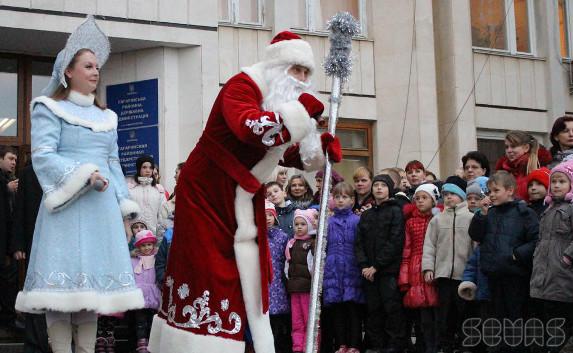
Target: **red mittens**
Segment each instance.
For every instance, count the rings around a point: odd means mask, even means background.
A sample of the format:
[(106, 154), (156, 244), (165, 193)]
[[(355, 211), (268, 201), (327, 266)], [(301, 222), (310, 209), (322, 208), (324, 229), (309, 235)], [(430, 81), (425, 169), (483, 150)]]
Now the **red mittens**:
[(337, 163), (341, 161), (342, 157), (342, 152), (340, 143), (339, 138), (327, 132), (326, 132), (321, 135), (321, 139), (322, 149), (324, 153), (328, 152), (329, 159), (333, 162)]
[(323, 113), (324, 109), (324, 105), (316, 98), (310, 94), (304, 93), (299, 96), (298, 100), (304, 107), (308, 113), (311, 118), (318, 118)]

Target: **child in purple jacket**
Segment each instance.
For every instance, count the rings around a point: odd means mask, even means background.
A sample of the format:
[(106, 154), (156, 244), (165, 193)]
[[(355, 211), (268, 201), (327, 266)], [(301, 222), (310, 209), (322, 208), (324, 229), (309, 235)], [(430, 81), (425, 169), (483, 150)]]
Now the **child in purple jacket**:
[(354, 204), (354, 189), (349, 183), (341, 182), (335, 186), (332, 192), (335, 204), (334, 215), (328, 219), (328, 237), (323, 282), (323, 297), (325, 306), (332, 306), (333, 324), (336, 347), (340, 347), (336, 353), (358, 353), (362, 338), (361, 321), (361, 304), (365, 303), (365, 298), (362, 288), (362, 275), (355, 256), (354, 247), (356, 230), (360, 217), (351, 212)]
[(135, 321), (136, 326), (137, 350), (138, 353), (148, 353), (147, 349), (150, 329), (153, 316), (156, 313), (160, 303), (160, 291), (156, 284), (155, 266), (155, 260), (157, 237), (149, 230), (141, 230), (135, 236), (135, 240), (136, 256), (131, 259), (134, 272), (136, 286), (142, 290), (145, 302), (145, 307), (134, 311)]
[(284, 270), (286, 258), (285, 254), (285, 250), (288, 240), (288, 235), (282, 230), (276, 226), (277, 218), (277, 213), (274, 204), (266, 199), (265, 205), (266, 221), (268, 232), (268, 239), (271, 256), (273, 273), (273, 278), (269, 288), (269, 295), (270, 299), (269, 306), (270, 321), (273, 334), (276, 353), (285, 353), (290, 352), (292, 344), (290, 336), (291, 332), (290, 302), (286, 288)]

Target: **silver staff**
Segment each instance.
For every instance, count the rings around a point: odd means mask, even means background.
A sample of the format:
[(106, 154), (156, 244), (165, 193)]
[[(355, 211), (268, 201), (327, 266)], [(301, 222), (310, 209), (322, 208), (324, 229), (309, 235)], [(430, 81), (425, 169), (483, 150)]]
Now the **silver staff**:
[[(335, 133), (339, 107), (341, 99), (341, 85), (350, 77), (352, 66), (352, 60), (350, 56), (352, 45), (352, 37), (359, 33), (359, 23), (347, 12), (339, 12), (328, 21), (329, 37), (331, 46), (329, 54), (324, 63), (324, 68), (327, 75), (332, 77), (332, 84), (329, 115), (328, 132), (334, 135)], [(326, 220), (329, 194), (331, 182), (331, 176), (332, 166), (327, 155), (321, 194), (319, 223), (312, 279), (311, 296), (307, 329), (305, 353), (318, 353), (319, 318), (321, 309), (320, 300), (322, 290), (323, 270), (326, 246)]]

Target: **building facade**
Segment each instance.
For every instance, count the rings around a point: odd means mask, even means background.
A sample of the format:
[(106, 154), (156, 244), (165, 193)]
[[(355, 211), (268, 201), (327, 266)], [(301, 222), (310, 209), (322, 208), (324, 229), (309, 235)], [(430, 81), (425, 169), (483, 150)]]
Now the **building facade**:
[[(573, 0), (210, 0), (0, 0), (0, 143), (18, 146), (23, 153), (30, 150), (30, 100), (40, 94), (51, 73), (51, 64), (70, 32), (80, 24), (86, 14), (94, 14), (111, 41), (112, 55), (102, 71), (99, 96), (106, 101), (106, 86), (152, 79), (158, 82), (158, 131), (160, 169), (169, 188), (173, 186), (171, 176), (178, 162), (185, 160), (197, 141), (205, 124), (212, 104), (221, 86), (242, 67), (257, 62), (275, 33), (287, 29), (299, 34), (312, 45), (318, 65), (330, 49), (324, 21), (339, 10), (349, 10), (361, 22), (361, 34), (353, 40), (354, 72), (345, 85), (338, 132), (344, 148), (344, 162), (336, 168), (349, 178), (356, 166), (365, 165), (377, 170), (386, 167), (403, 166), (411, 159), (419, 159), (431, 170), (444, 177), (459, 167), (462, 154), (478, 148), (493, 157), (503, 153), (503, 135), (509, 129), (528, 130), (546, 144), (553, 119), (566, 113), (573, 114), (573, 99), (570, 93), (571, 72), (570, 59), (573, 55)], [(331, 81), (318, 69), (312, 79), (321, 100), (327, 105)]]

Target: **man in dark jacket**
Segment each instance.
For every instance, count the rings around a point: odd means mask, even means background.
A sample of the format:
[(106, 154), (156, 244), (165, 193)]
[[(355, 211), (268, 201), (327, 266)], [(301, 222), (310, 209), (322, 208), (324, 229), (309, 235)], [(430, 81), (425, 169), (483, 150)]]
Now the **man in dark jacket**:
[[(406, 340), (405, 319), (402, 306), (401, 297), (397, 284), (397, 276), (401, 262), (404, 239), (404, 221), (401, 208), (393, 198), (394, 184), (389, 175), (378, 175), (373, 179), (372, 192), (376, 202), (374, 206), (363, 213), (358, 225), (355, 248), (358, 263), (362, 270), (362, 274), (365, 280), (365, 288), (367, 300), (367, 313), (366, 332), (375, 351), (388, 352), (401, 352), (405, 347)], [(388, 335), (388, 343), (384, 342), (384, 335)], [(380, 350), (385, 345), (386, 349)]]
[[(29, 164), (21, 171), (18, 190), (14, 207), (14, 219), (10, 244), (9, 251), (17, 261), (25, 261), (27, 267), (30, 255), (36, 219), (42, 199), (43, 192), (31, 164)], [(46, 326), (45, 315), (25, 314), (25, 326), (24, 349), (24, 353), (46, 353), (50, 351), (48, 341)]]
[[(493, 205), (491, 208), (483, 207), (472, 219), (469, 229), (469, 234), (472, 239), (480, 243), (480, 267), (489, 280), (490, 296), (497, 320), (509, 319), (514, 321), (520, 318), (527, 319), (526, 314), (533, 255), (538, 238), (539, 223), (536, 214), (524, 202), (514, 200), (513, 195), (517, 186), (515, 179), (512, 175), (504, 171), (498, 171), (488, 180), (489, 196)], [(521, 351), (519, 346), (513, 349), (517, 352)]]
[(13, 216), (13, 211), (15, 196), (18, 186), (18, 180), (15, 180), (14, 172), (16, 167), (17, 153), (15, 149), (9, 146), (0, 146), (0, 224), (0, 294), (0, 308), (1, 312), (0, 317), (0, 321), (9, 326), (13, 325), (16, 316), (14, 307), (17, 291), (17, 268), (15, 262), (11, 260), (8, 247), (11, 235)]

